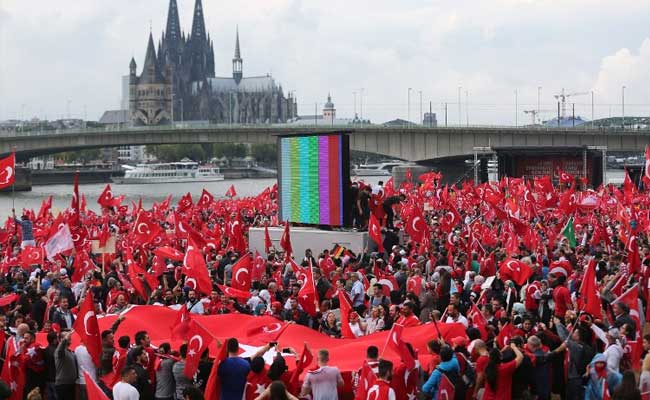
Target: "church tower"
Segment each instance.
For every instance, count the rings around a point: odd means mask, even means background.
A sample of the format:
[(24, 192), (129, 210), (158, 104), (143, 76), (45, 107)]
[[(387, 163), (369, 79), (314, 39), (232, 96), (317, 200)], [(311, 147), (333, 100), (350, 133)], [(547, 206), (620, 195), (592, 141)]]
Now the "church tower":
[(138, 77), (135, 76), (136, 68), (135, 60), (132, 59), (129, 66), (130, 70), (130, 95), (129, 100), (131, 119), (135, 125), (149, 125), (166, 124), (171, 122), (171, 83), (169, 79), (163, 76), (156, 52), (152, 34), (150, 32), (148, 43), (142, 74)]
[(234, 57), (232, 61), (233, 69), (233, 78), (238, 86), (243, 76), (243, 69), (242, 71), (243, 61), (240, 52), (240, 45), (239, 41), (238, 26), (236, 32), (236, 40)]
[(196, 0), (194, 10), (192, 28), (189, 40), (187, 44), (187, 48), (190, 65), (190, 82), (202, 81), (206, 78), (215, 76), (214, 65), (214, 59), (213, 46), (209, 38), (206, 33), (202, 2), (201, 0)]
[(170, 0), (166, 28), (163, 38), (161, 49), (158, 55), (161, 67), (171, 66), (178, 67), (182, 62), (182, 58), (183, 42), (180, 24), (178, 9), (176, 0)]
[(336, 110), (331, 98), (331, 96), (328, 92), (328, 96), (326, 104), (324, 105), (323, 112), (323, 120), (328, 123), (332, 124), (334, 121), (336, 117)]

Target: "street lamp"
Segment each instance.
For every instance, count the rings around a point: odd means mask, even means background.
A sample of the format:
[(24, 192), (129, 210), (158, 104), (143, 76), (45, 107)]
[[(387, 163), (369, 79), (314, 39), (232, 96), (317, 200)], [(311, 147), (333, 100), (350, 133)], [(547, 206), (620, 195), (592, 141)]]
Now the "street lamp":
[(410, 95), (412, 88), (409, 87), (408, 89), (407, 110), (407, 126), (410, 127)]
[(624, 84), (622, 87), (622, 128), (625, 129), (625, 91), (626, 87)]
[[(537, 117), (539, 120), (540, 116), (539, 118), (541, 108), (540, 105), (541, 91), (542, 87), (540, 86), (538, 86), (537, 91)], [(541, 120), (540, 121), (541, 123)]]
[(418, 124), (422, 124), (423, 123), (422, 118), (422, 91), (420, 90), (418, 90), (418, 93), (420, 93), (420, 121), (418, 121)]
[(357, 95), (356, 91), (353, 91), (354, 105), (354, 115), (355, 119), (357, 115), (357, 99), (356, 95)]
[(363, 124), (363, 102), (364, 88), (360, 88), (360, 118)]
[(458, 124), (460, 127), (461, 123), (461, 92), (462, 86), (458, 86)]
[(514, 90), (515, 100), (515, 125), (517, 128), (518, 124), (518, 90), (516, 89)]

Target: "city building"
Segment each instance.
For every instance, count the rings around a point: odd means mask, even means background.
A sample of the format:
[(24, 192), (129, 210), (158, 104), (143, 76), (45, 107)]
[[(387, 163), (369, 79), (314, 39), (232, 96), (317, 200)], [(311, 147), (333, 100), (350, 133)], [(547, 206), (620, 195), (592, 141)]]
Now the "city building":
[(422, 125), (426, 127), (437, 127), (437, 118), (436, 113), (431, 113), (425, 112), (423, 118)]
[(353, 125), (370, 124), (370, 120), (361, 120), (356, 114), (354, 118), (338, 118), (336, 114), (336, 109), (332, 99), (331, 94), (328, 94), (327, 100), (322, 109), (322, 113), (313, 115), (299, 115), (287, 123), (291, 125), (306, 126), (320, 125), (327, 126)]
[(195, 0), (192, 27), (187, 35), (181, 30), (177, 0), (170, 0), (166, 27), (156, 50), (153, 35), (149, 35), (145, 59), (141, 74), (137, 76), (137, 64), (133, 58), (129, 65), (129, 112), (134, 125), (154, 125), (191, 120), (207, 120), (214, 123), (284, 123), (296, 117), (298, 104), (290, 92), (288, 96), (270, 74), (248, 77), (244, 76), (238, 28), (235, 37), (235, 47), (232, 62), (232, 77), (217, 77), (215, 73), (215, 59), (213, 42), (206, 30), (202, 0)]

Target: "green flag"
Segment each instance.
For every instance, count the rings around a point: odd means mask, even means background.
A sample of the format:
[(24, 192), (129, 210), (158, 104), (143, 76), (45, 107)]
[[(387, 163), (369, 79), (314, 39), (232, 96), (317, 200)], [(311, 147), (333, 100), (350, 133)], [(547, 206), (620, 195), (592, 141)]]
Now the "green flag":
[(571, 248), (575, 248), (576, 246), (576, 240), (574, 226), (574, 221), (573, 216), (571, 216), (564, 227), (561, 232), (564, 237), (568, 239)]

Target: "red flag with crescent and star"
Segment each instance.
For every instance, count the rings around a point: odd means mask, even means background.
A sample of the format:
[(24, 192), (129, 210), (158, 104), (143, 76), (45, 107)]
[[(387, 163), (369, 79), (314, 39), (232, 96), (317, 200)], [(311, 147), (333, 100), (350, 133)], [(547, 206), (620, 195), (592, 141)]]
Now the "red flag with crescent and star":
[(71, 282), (80, 282), (86, 275), (88, 273), (95, 270), (96, 266), (89, 256), (87, 251), (83, 250), (77, 252), (76, 257), (74, 257), (74, 262), (73, 264), (74, 272), (71, 278)]
[(368, 228), (368, 234), (371, 239), (377, 244), (379, 254), (384, 252), (383, 242), (381, 232), (381, 228), (379, 222), (374, 214), (371, 214), (370, 216)]
[(12, 154), (4, 159), (0, 160), (0, 189), (14, 185), (15, 179), (15, 152), (12, 152)]
[(201, 196), (199, 200), (196, 205), (199, 209), (203, 209), (207, 208), (213, 203), (214, 199), (213, 195), (210, 193), (205, 189), (203, 189)]
[(500, 279), (503, 281), (507, 280), (511, 280), (517, 283), (517, 285), (523, 285), (533, 273), (532, 268), (527, 264), (519, 260), (513, 258), (509, 258), (501, 262), (499, 267)]
[(187, 353), (185, 361), (184, 374), (187, 378), (192, 378), (196, 372), (198, 368), (202, 353), (207, 349), (209, 345), (214, 339), (212, 335), (201, 325), (194, 320), (190, 320), (187, 336)]
[(291, 257), (293, 251), (291, 242), (290, 233), (290, 226), (289, 221), (286, 221), (285, 226), (285, 228), (280, 240), (280, 245), (285, 252), (287, 257)]
[(96, 366), (100, 366), (100, 361), (102, 350), (102, 345), (97, 318), (95, 314), (95, 308), (91, 291), (87, 291), (86, 295), (82, 303), (73, 326), (74, 331), (79, 335), (82, 343), (86, 346), (87, 350)]
[(231, 287), (240, 290), (245, 291), (249, 291), (251, 286), (251, 280), (252, 258), (250, 253), (247, 253), (238, 260), (232, 267), (232, 274)]
[(188, 240), (188, 245), (183, 262), (182, 272), (187, 276), (186, 285), (191, 281), (194, 285), (194, 289), (203, 294), (208, 295), (212, 292), (212, 283), (207, 268), (205, 258), (191, 236)]

